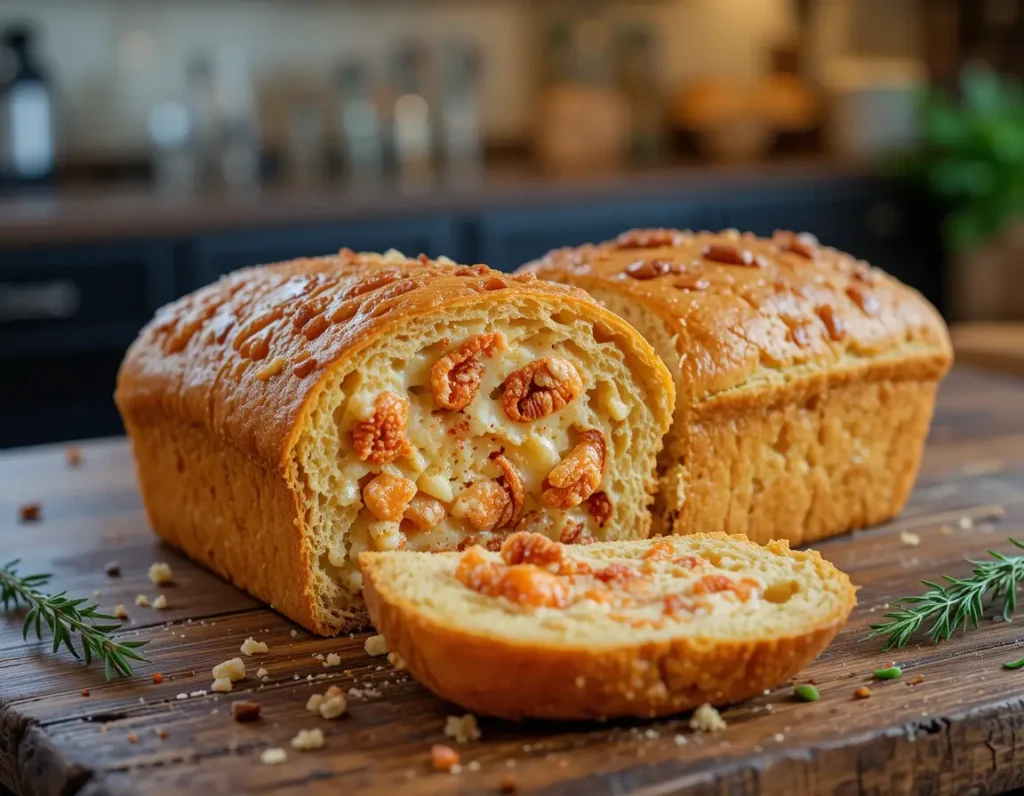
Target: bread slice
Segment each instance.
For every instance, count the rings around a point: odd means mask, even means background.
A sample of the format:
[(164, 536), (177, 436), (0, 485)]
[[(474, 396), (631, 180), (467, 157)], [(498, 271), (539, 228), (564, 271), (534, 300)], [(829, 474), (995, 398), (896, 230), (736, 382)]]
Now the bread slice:
[(814, 659), (843, 626), (855, 604), (855, 590), (848, 577), (813, 551), (791, 551), (783, 540), (761, 547), (740, 536), (705, 534), (568, 547), (535, 534), (517, 533), (506, 540), (498, 554), (475, 547), (462, 553), (426, 555), (413, 552), (363, 553), (358, 561), (364, 574), (364, 593), (372, 621), (420, 682), (438, 695), (474, 712), (506, 718), (580, 719), (625, 716), (651, 717), (691, 709), (705, 703), (720, 705), (744, 700), (786, 680)]
[(116, 398), (133, 446), (144, 503), (153, 527), (162, 538), (316, 633), (327, 634), (359, 628), (366, 622), (356, 557), (363, 550), (449, 550), (479, 542), (496, 548), (516, 527), (542, 530), (553, 538), (581, 540), (646, 537), (656, 461), (674, 400), (671, 378), (649, 345), (623, 321), (579, 290), (476, 266), (346, 251), (339, 254), (241, 270), (162, 309), (129, 350), (119, 374)]
[(660, 488), (654, 508), (656, 532), (687, 533), (715, 530), (745, 534), (759, 542), (782, 537), (795, 546), (888, 519), (901, 510), (916, 479), (938, 384), (951, 365), (952, 351), (944, 320), (919, 293), (864, 262), (819, 243), (812, 236), (782, 231), (767, 239), (729, 229), (718, 233), (652, 229), (630, 231), (609, 242), (554, 251), (524, 269), (546, 279), (581, 287), (633, 325), (654, 346), (673, 375), (678, 398), (674, 422), (659, 460)]

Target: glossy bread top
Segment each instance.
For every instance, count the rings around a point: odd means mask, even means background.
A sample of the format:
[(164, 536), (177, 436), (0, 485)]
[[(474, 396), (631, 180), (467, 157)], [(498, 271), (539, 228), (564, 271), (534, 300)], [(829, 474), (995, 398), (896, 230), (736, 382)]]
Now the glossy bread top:
[(269, 464), (282, 465), (300, 431), (302, 411), (312, 404), (329, 369), (346, 361), (384, 334), (392, 333), (413, 318), (434, 313), (442, 318), (447, 309), (473, 302), (532, 302), (558, 309), (570, 307), (603, 324), (628, 343), (632, 355), (660, 364), (640, 336), (578, 289), (539, 281), (531, 274), (507, 275), (481, 265), (465, 267), (424, 257), (409, 259), (398, 253), (360, 255), (344, 249), (336, 256), (305, 259), (237, 271), (162, 308), (129, 350), (119, 373), (116, 400), (123, 415), (137, 423), (165, 417), (205, 428)]
[(936, 376), (947, 370), (952, 357), (946, 326), (936, 310), (919, 293), (863, 261), (820, 244), (812, 235), (778, 231), (771, 239), (731, 230), (695, 233), (671, 229), (635, 229), (605, 243), (556, 250), (523, 268), (545, 279), (569, 283), (595, 292), (599, 298), (609, 292), (635, 300), (662, 318), (675, 338), (684, 393), (692, 400), (700, 400), (758, 379), (784, 376), (787, 369), (815, 370), (834, 369), (895, 357)]

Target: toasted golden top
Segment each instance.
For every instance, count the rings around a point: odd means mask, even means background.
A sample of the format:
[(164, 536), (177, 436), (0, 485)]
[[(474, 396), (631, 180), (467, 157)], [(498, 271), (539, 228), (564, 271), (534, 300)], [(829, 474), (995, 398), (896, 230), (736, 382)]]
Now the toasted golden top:
[[(439, 314), (468, 303), (517, 302), (556, 309), (570, 308), (596, 321), (623, 340), (633, 355), (662, 368), (653, 352), (631, 328), (577, 289), (539, 281), (533, 274), (507, 275), (481, 265), (469, 267), (397, 254), (359, 254), (344, 249), (336, 256), (303, 259), (240, 270), (162, 308), (128, 351), (120, 371), (115, 398), (123, 414), (138, 423), (150, 417), (168, 417), (205, 428), (269, 464), (282, 464), (301, 430), (298, 421), (332, 368), (342, 365), (375, 340), (419, 316)], [(656, 381), (661, 372), (646, 374)]]
[(635, 300), (662, 318), (676, 337), (685, 394), (696, 401), (792, 366), (826, 370), (854, 360), (896, 355), (921, 361), (916, 364), (936, 376), (948, 368), (952, 355), (946, 327), (936, 310), (916, 291), (854, 257), (819, 244), (812, 235), (778, 231), (770, 240), (729, 230), (720, 233), (653, 229), (627, 231), (611, 242), (556, 250), (523, 268), (543, 278), (568, 283), (596, 292), (609, 291)]

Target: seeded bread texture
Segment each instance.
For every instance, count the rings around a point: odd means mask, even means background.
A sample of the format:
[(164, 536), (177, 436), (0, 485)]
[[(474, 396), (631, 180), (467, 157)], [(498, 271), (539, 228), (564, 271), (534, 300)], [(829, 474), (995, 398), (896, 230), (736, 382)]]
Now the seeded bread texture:
[(643, 538), (649, 531), (648, 505), (655, 487), (655, 460), (671, 417), (672, 380), (650, 347), (633, 329), (578, 290), (541, 282), (530, 275), (508, 276), (479, 265), (469, 268), (399, 255), (359, 255), (345, 250), (337, 256), (300, 260), (239, 271), (162, 309), (125, 356), (115, 396), (133, 445), (141, 489), (151, 524), (162, 538), (316, 633), (329, 634), (360, 627), (367, 621), (355, 558), (362, 550), (445, 550), (478, 542), (494, 546), (515, 527), (529, 527), (559, 539)]
[(718, 233), (655, 229), (633, 230), (610, 242), (554, 251), (523, 269), (543, 278), (582, 287), (644, 334), (672, 373), (678, 395), (672, 428), (659, 459), (660, 488), (654, 511), (656, 531), (667, 533), (710, 531), (742, 532), (758, 542), (779, 538), (802, 544), (888, 519), (901, 510), (915, 481), (933, 410), (937, 385), (952, 363), (952, 352), (945, 324), (932, 306), (917, 292), (862, 261), (817, 243), (811, 236), (780, 232), (769, 240), (731, 230)]
[[(582, 561), (594, 575), (567, 575), (563, 580), (576, 596), (557, 607), (536, 607), (505, 596), (489, 596), (470, 587), (458, 574), (468, 556), (478, 556), (486, 566), (501, 567), (516, 559), (480, 550), (429, 556), (405, 551), (361, 554), (366, 598), (373, 623), (405, 661), (412, 676), (436, 694), (476, 713), (514, 719), (529, 717), (575, 719), (665, 715), (709, 704), (722, 705), (747, 699), (781, 683), (812, 661), (843, 626), (855, 604), (855, 591), (848, 578), (813, 551), (791, 551), (784, 541), (773, 541), (763, 548), (739, 536), (699, 534), (561, 548), (575, 569)], [(606, 591), (590, 592), (612, 572), (635, 599), (609, 604)], [(540, 581), (549, 584), (553, 567), (541, 565)], [(734, 592), (716, 584), (737, 584), (750, 593)], [(530, 572), (517, 572), (517, 584)]]

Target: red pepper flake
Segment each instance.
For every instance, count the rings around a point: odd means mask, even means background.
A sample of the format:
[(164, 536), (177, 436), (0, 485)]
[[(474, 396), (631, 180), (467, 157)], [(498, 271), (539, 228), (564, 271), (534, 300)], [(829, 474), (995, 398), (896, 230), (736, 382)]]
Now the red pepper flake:
[(459, 753), (450, 746), (439, 744), (435, 744), (431, 747), (430, 754), (433, 767), (438, 770), (448, 771), (454, 766), (459, 764), (461, 759)]
[(168, 734), (165, 729), (160, 728), (156, 730), (157, 737), (162, 741), (164, 741), (168, 738)]
[(133, 744), (136, 744), (138, 741), (137, 735), (134, 733), (129, 733), (127, 737), (128, 741)]
[(163, 675), (159, 672), (155, 672), (152, 676), (153, 683), (158, 685), (163, 682)]
[(79, 447), (72, 445), (66, 448), (65, 451), (66, 465), (70, 468), (76, 468), (80, 466), (82, 462), (82, 453)]
[(918, 674), (906, 680), (907, 685), (912, 686), (922, 683), (925, 679), (923, 675)]
[(31, 523), (36, 522), (40, 519), (41, 513), (41, 504), (36, 503), (27, 503), (20, 506), (18, 510), (19, 520), (23, 523)]
[(872, 697), (872, 692), (867, 686), (861, 686), (853, 691), (855, 699), (866, 699)]
[(81, 692), (81, 696), (84, 697), (89, 697), (91, 692), (87, 689), (82, 689)]

